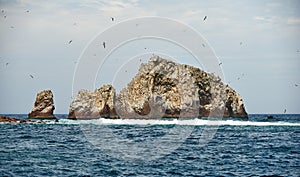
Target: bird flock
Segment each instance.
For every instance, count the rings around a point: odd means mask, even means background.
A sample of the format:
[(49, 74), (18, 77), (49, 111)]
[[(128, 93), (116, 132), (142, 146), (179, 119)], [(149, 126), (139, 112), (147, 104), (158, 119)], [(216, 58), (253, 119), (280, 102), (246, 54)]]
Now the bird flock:
[[(7, 19), (7, 15), (4, 9), (2, 9), (1, 12), (4, 19)], [(107, 46), (107, 42), (105, 41), (102, 42), (103, 49), (105, 49)], [(206, 14), (203, 19), (203, 23), (204, 22), (208, 20), (208, 16)], [(110, 17), (110, 19), (113, 23), (115, 21), (115, 17)], [(237, 80), (240, 80), (243, 76), (244, 78), (244, 74), (241, 74), (243, 75), (237, 77)], [(31, 74), (29, 74), (29, 77), (32, 79), (36, 78)], [(6, 62), (5, 65), (7, 68), (10, 64), (10, 62)], [(73, 41), (72, 39), (68, 41), (69, 46)], [(203, 43), (201, 44), (204, 49), (207, 46)], [(14, 26), (10, 26), (11, 30), (12, 29), (16, 28)], [(28, 10), (26, 10), (25, 13), (30, 13), (30, 11)], [(220, 62), (219, 63), (218, 65), (220, 66), (224, 63)], [(294, 84), (295, 87), (297, 87), (300, 85), (298, 84)], [(75, 22), (72, 24), (75, 26), (78, 24)], [(243, 42), (240, 42), (239, 45), (242, 46), (243, 44)], [(287, 111), (285, 108), (283, 112), (286, 113)], [(296, 50), (297, 53), (299, 53), (299, 50)], [(136, 26), (137, 28), (139, 24), (136, 24)], [(76, 64), (77, 62), (78, 61), (73, 62)], [(145, 47), (144, 49), (146, 50), (147, 48)], [(229, 83), (232, 81), (227, 82)], [(96, 54), (93, 55), (96, 56)], [(127, 72), (127, 70), (124, 71)], [(140, 61), (141, 63), (141, 58)]]

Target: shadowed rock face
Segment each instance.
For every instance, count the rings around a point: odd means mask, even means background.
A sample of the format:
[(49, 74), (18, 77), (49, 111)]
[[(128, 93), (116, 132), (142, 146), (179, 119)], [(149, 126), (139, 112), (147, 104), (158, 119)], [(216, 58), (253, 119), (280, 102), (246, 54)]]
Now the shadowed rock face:
[[(219, 77), (205, 72), (197, 68), (191, 66), (179, 64), (154, 56), (150, 60), (147, 64), (142, 64), (139, 69), (139, 72), (125, 88), (121, 90), (119, 94), (115, 97), (115, 90), (110, 86), (104, 86), (92, 93), (85, 90), (80, 91), (77, 96), (71, 104), (69, 115), (70, 118), (89, 118), (93, 117), (122, 118), (150, 118), (173, 117), (188, 117), (192, 118), (199, 117), (247, 117), (242, 98), (232, 89), (228, 85), (224, 85)], [(76, 116), (73, 112), (77, 112)]]
[(30, 113), (28, 115), (29, 118), (43, 118), (50, 119), (54, 118), (55, 120), (55, 115), (54, 117), (53, 112), (55, 108), (53, 100), (53, 95), (51, 91), (52, 90), (45, 90), (43, 91), (38, 93), (35, 102), (34, 107)]

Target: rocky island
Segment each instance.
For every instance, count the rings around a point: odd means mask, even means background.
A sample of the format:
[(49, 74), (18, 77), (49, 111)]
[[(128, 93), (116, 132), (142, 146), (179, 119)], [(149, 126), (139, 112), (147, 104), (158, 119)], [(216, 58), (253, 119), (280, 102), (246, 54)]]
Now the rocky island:
[(128, 85), (117, 94), (114, 88), (110, 85), (105, 85), (97, 89), (93, 92), (86, 90), (80, 90), (70, 105), (68, 118), (73, 119), (96, 118), (102, 117), (107, 118), (173, 118), (218, 117), (232, 117), (247, 118), (248, 116), (245, 109), (242, 97), (229, 86), (223, 83), (219, 77), (192, 66), (177, 63), (161, 58), (158, 56), (153, 56), (148, 63), (141, 65), (137, 74)]
[(40, 92), (39, 92), (36, 97), (35, 104), (34, 102), (34, 107), (30, 113), (28, 114), (28, 118), (35, 118), (44, 119), (42, 118), (49, 119), (56, 119), (54, 115), (53, 116), (53, 112), (55, 108), (53, 99), (53, 95), (51, 90), (45, 90)]

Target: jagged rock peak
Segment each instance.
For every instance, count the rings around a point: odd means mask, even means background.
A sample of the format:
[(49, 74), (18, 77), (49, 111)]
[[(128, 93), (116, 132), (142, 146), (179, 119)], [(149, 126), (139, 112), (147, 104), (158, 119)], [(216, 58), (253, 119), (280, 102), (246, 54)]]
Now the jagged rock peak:
[(87, 90), (80, 90), (70, 105), (69, 111), (69, 115), (68, 117), (72, 119), (93, 118), (106, 117), (113, 118), (117, 118), (117, 116), (114, 109), (115, 93), (115, 89), (110, 85), (105, 85), (98, 89), (95, 89), (94, 93)]
[[(247, 117), (242, 100), (238, 94), (228, 86), (224, 85), (219, 77), (205, 72), (192, 66), (177, 63), (161, 58), (158, 56), (153, 56), (147, 64), (142, 64), (139, 69), (138, 73), (126, 87), (117, 95), (116, 106), (117, 113), (120, 117), (129, 118), (133, 117), (140, 118), (178, 117), (201, 117), (214, 116), (237, 117)], [(228, 91), (226, 93), (226, 87)]]
[(50, 119), (54, 118), (55, 120), (55, 116), (53, 114), (54, 109), (55, 109), (53, 98), (53, 94), (51, 90), (46, 90), (39, 92), (36, 97), (35, 104), (34, 102), (34, 107), (30, 113), (28, 115), (29, 118), (43, 118)]

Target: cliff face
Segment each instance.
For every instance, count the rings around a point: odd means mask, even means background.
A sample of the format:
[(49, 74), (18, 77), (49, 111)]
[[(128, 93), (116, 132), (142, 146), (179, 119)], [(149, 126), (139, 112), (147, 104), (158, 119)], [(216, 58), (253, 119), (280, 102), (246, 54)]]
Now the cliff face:
[[(71, 104), (69, 117), (73, 118), (81, 116), (84, 117), (106, 117), (115, 118), (119, 117), (124, 118), (149, 118), (172, 117), (206, 117), (210, 116), (239, 117), (248, 117), (244, 107), (242, 99), (235, 91), (228, 86), (223, 84), (220, 78), (212, 74), (209, 74), (197, 68), (191, 66), (179, 64), (154, 56), (150, 60), (147, 64), (142, 64), (137, 75), (132, 80), (115, 98), (115, 92), (111, 85), (108, 90), (101, 88), (92, 93), (88, 91), (80, 91), (78, 95)], [(74, 110), (81, 114), (74, 116)]]
[(100, 117), (113, 118), (117, 118), (117, 116), (114, 109), (115, 93), (115, 89), (110, 85), (105, 85), (98, 89), (97, 89), (93, 92), (91, 92), (87, 90), (80, 90), (75, 98), (72, 102), (70, 106), (69, 113), (68, 117), (72, 119), (79, 118), (96, 118)]
[(45, 118), (49, 119), (54, 118), (56, 117), (53, 115), (53, 112), (55, 108), (53, 99), (53, 95), (51, 91), (52, 90), (45, 90), (38, 93), (34, 104), (34, 108), (32, 110), (28, 115), (29, 118)]

